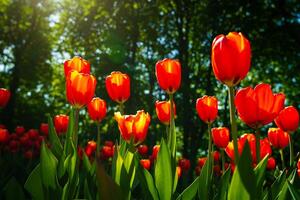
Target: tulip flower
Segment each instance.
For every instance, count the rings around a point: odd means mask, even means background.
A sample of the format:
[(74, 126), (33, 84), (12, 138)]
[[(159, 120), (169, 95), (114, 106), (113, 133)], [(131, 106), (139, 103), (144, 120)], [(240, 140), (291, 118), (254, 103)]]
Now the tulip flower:
[(202, 98), (198, 98), (196, 104), (196, 108), (198, 115), (202, 121), (209, 124), (213, 122), (216, 118), (218, 113), (218, 101), (216, 97), (212, 96), (203, 96)]
[(88, 105), (88, 112), (91, 119), (95, 121), (99, 122), (105, 117), (106, 113), (106, 102), (102, 99), (98, 97), (94, 97)]
[(114, 145), (115, 144), (111, 141), (105, 141), (104, 144), (106, 146), (113, 147)]
[(213, 154), (213, 158), (214, 162), (216, 162), (217, 163), (220, 159), (220, 153), (218, 151), (214, 151)]
[(189, 170), (191, 163), (190, 165), (190, 160), (189, 160), (185, 158), (181, 158), (180, 160), (179, 158), (178, 165), (184, 172), (187, 172)]
[(153, 148), (151, 158), (153, 161), (156, 160), (158, 153), (160, 149), (160, 145), (155, 145)]
[(175, 60), (166, 58), (166, 59), (159, 61), (156, 63), (156, 67), (155, 70), (156, 76), (159, 86), (169, 94), (173, 94), (174, 93), (179, 89), (181, 82), (181, 66), (178, 60)]
[[(168, 125), (170, 124), (170, 116), (171, 118), (170, 109), (170, 101), (156, 101), (155, 105), (156, 109), (156, 113), (158, 118), (163, 124)], [(176, 115), (176, 106), (174, 102), (173, 101), (173, 105), (174, 115)]]
[(138, 147), (138, 151), (140, 155), (145, 156), (147, 155), (148, 151), (148, 146), (146, 145), (139, 145)]
[(141, 159), (140, 162), (140, 164), (144, 169), (149, 170), (150, 170), (151, 165), (151, 161), (148, 159)]
[(11, 93), (10, 92), (10, 91), (4, 88), (0, 88), (0, 108), (4, 108), (7, 104), (10, 98)]
[(300, 158), (297, 163), (297, 173), (300, 178)]
[(96, 151), (97, 143), (94, 141), (88, 141), (87, 145), (85, 149), (85, 152), (88, 157), (91, 157), (94, 152)]
[(106, 160), (112, 157), (113, 157), (114, 153), (114, 147), (112, 146), (106, 146), (106, 145), (102, 147), (100, 157), (102, 160)]
[(58, 115), (57, 114), (54, 118), (54, 125), (57, 133), (59, 134), (66, 133), (67, 129), (68, 129), (69, 117), (69, 116), (62, 114)]
[(106, 85), (106, 89), (109, 96), (112, 100), (118, 102), (116, 103), (122, 104), (126, 101), (127, 101), (130, 96), (130, 80), (129, 76), (118, 71), (114, 71), (108, 76), (107, 76), (105, 81)]
[(115, 119), (118, 123), (118, 125), (121, 135), (126, 142), (130, 143), (132, 139), (133, 145), (137, 145), (145, 140), (150, 122), (150, 115), (142, 110), (138, 111), (137, 111), (136, 115), (121, 115), (121, 113), (116, 111), (115, 115)]
[(41, 123), (40, 126), (40, 132), (44, 134), (46, 136), (48, 136), (49, 129), (48, 124), (44, 123)]
[[(234, 149), (233, 141), (231, 141), (231, 143), (230, 141), (225, 149), (225, 151), (229, 158), (233, 161), (235, 160)], [(239, 139), (237, 141), (238, 147), (238, 151), (239, 155), (241, 155), (243, 148), (244, 143)]]
[(177, 174), (178, 178), (180, 178), (182, 174), (182, 170), (180, 166), (177, 166), (176, 169)]
[(17, 126), (15, 129), (16, 134), (20, 136), (23, 135), (24, 131), (25, 133), (25, 128), (22, 126)]
[(27, 133), (28, 133), (30, 139), (34, 140), (38, 138), (39, 134), (38, 130), (34, 129), (30, 129)]
[(207, 157), (201, 157), (203, 158), (198, 158), (198, 163), (197, 163), (200, 168), (202, 168), (204, 165), (207, 159)]
[(88, 104), (92, 99), (94, 95), (96, 86), (96, 80), (94, 76), (87, 74), (80, 73), (76, 71), (70, 71), (66, 79), (66, 93), (67, 99), (71, 105), (75, 107), (77, 109), (79, 109)]
[(4, 143), (8, 142), (9, 138), (9, 133), (7, 129), (4, 129), (0, 128), (0, 144), (3, 143)]
[(90, 63), (86, 60), (78, 56), (76, 56), (71, 59), (64, 62), (64, 67), (65, 77), (67, 77), (69, 72), (73, 70), (81, 73), (90, 74)]
[(213, 41), (212, 45), (211, 60), (213, 71), (217, 79), (221, 82), (231, 87), (236, 85), (245, 78), (250, 68), (251, 56), (251, 50), (250, 43), (247, 38), (244, 37), (242, 33), (230, 32), (226, 36), (222, 34), (217, 36)]
[(267, 165), (267, 169), (270, 170), (274, 170), (276, 166), (276, 161), (273, 157), (269, 157), (271, 158), (268, 158)]
[(280, 149), (284, 149), (284, 148), (289, 145), (289, 135), (288, 133), (283, 131), (282, 129), (278, 128), (269, 128), (268, 133), (268, 138), (273, 147)]
[(283, 130), (287, 132), (292, 132), (296, 131), (299, 125), (299, 114), (296, 108), (292, 106), (287, 106), (289, 107), (286, 107), (282, 110), (280, 112), (275, 120), (276, 125)]
[(282, 93), (277, 94), (273, 94), (272, 90), (270, 85), (262, 83), (263, 84), (259, 84), (253, 89), (250, 87), (244, 88), (238, 91), (235, 97), (235, 103), (237, 110), (238, 114), (242, 121), (252, 128), (257, 129), (262, 126), (266, 125), (272, 122), (278, 114), (283, 108), (285, 97)]
[(225, 127), (220, 127), (218, 128), (212, 128), (211, 133), (212, 131), (212, 138), (214, 143), (217, 147), (222, 149), (226, 148), (229, 142), (230, 136), (229, 129)]

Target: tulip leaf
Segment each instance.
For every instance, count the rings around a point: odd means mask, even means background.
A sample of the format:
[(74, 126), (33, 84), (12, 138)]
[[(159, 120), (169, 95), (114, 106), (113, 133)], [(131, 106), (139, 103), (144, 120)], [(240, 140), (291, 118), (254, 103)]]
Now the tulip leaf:
[(212, 172), (212, 165), (211, 167), (212, 160), (211, 156), (209, 156), (206, 161), (201, 171), (199, 178), (198, 195), (199, 199), (208, 199), (209, 195), (210, 179)]
[(285, 168), (281, 173), (276, 179), (275, 181), (271, 186), (271, 199), (276, 199), (276, 198), (280, 192), (285, 182), (286, 178)]
[(40, 163), (40, 168), (42, 183), (46, 188), (53, 190), (57, 190), (58, 184), (56, 171), (58, 162), (56, 158), (48, 148), (43, 140), (41, 148)]
[(288, 181), (287, 180), (288, 188), (293, 199), (298, 200), (300, 199), (300, 195), (298, 191), (296, 191), (296, 190), (292, 184)]
[(50, 115), (48, 115), (48, 119), (49, 133), (49, 137), (51, 145), (51, 149), (53, 153), (56, 157), (58, 159), (60, 158), (63, 152), (63, 148), (61, 143), (59, 137), (58, 137), (54, 127), (52, 119)]
[(171, 162), (171, 157), (168, 146), (166, 144), (163, 138), (162, 139), (160, 147), (160, 151), (158, 153), (157, 159), (155, 167), (155, 184), (159, 194), (160, 199), (171, 199), (172, 195), (173, 187), (173, 178)]
[(24, 187), (31, 195), (32, 199), (41, 200), (45, 199), (44, 198), (44, 195), (42, 183), (41, 179), (40, 168), (40, 164), (38, 164), (32, 171), (28, 178), (27, 179), (24, 185)]
[[(256, 177), (256, 181), (257, 195), (261, 195), (262, 195), (263, 191), (263, 187), (264, 177), (266, 169), (268, 158), (268, 156), (265, 156), (263, 160), (261, 160), (255, 168), (254, 171)], [(261, 198), (258, 196), (259, 200)]]
[(296, 174), (296, 170), (294, 170), (285, 181), (278, 195), (278, 200), (292, 199), (291, 198), (290, 190), (288, 184), (289, 183), (293, 183), (294, 181), (295, 176)]
[(87, 172), (91, 173), (91, 170), (92, 166), (89, 159), (84, 151), (83, 150), (82, 162), (83, 160), (83, 165)]
[(253, 187), (256, 185), (255, 176), (255, 175), (252, 168), (252, 163), (250, 149), (248, 142), (246, 141), (245, 145), (244, 146), (243, 151), (233, 175), (228, 194), (228, 199), (232, 200), (249, 199), (256, 199), (256, 187)]
[(11, 177), (4, 188), (5, 194), (5, 198), (9, 200), (9, 199), (12, 200), (14, 199), (21, 200), (25, 199), (25, 194), (24, 196), (23, 188), (18, 182), (15, 177)]
[(193, 183), (186, 188), (177, 198), (177, 200), (187, 200), (194, 199), (195, 195), (196, 197), (198, 186), (199, 188), (199, 175), (193, 182)]
[(228, 198), (226, 198), (228, 194), (228, 189), (230, 178), (231, 171), (230, 167), (229, 167), (222, 176), (220, 182), (220, 193), (219, 191), (217, 199), (221, 200), (225, 200)]
[(100, 199), (118, 199), (122, 200), (126, 198), (125, 197), (123, 194), (122, 190), (119, 185), (116, 184), (111, 177), (107, 175), (104, 169), (104, 168), (100, 162), (101, 161), (97, 161), (97, 169), (96, 171), (98, 184), (99, 198)]

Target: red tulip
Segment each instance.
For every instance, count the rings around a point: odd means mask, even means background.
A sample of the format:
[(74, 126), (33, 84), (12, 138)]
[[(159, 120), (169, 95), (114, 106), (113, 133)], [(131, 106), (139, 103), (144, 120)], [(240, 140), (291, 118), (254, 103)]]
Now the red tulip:
[[(169, 125), (170, 121), (170, 112), (171, 114), (170, 105), (170, 101), (156, 101), (155, 105), (156, 109), (156, 113), (158, 118), (163, 124), (168, 125)], [(174, 117), (176, 114), (176, 106), (174, 102), (173, 103)]]
[(15, 153), (19, 151), (20, 144), (19, 141), (15, 140), (11, 140), (9, 143), (9, 150), (13, 153)]
[(213, 156), (214, 162), (218, 162), (220, 159), (220, 153), (218, 151), (214, 151), (213, 154)]
[(189, 170), (191, 163), (190, 165), (190, 160), (189, 160), (185, 158), (181, 158), (180, 160), (179, 158), (178, 165), (182, 170), (186, 172), (187, 171)]
[(86, 60), (80, 57), (76, 56), (71, 59), (64, 62), (64, 70), (66, 78), (68, 74), (68, 73), (73, 70), (82, 73), (90, 74), (90, 63)]
[(103, 146), (101, 150), (101, 156), (102, 160), (105, 160), (110, 158), (113, 157), (114, 153), (114, 147), (112, 146)]
[(203, 96), (202, 98), (198, 98), (196, 104), (196, 108), (198, 115), (202, 121), (203, 121), (206, 123), (211, 123), (216, 119), (218, 112), (218, 101), (216, 97), (212, 96)]
[(47, 136), (49, 131), (49, 127), (48, 124), (44, 123), (41, 123), (40, 128), (40, 132), (44, 134), (43, 135)]
[(219, 148), (226, 148), (229, 142), (230, 136), (229, 129), (225, 127), (221, 127), (217, 128), (212, 128), (211, 133), (212, 131), (212, 138), (215, 145)]
[(152, 152), (152, 156), (151, 156), (153, 160), (156, 160), (158, 153), (160, 149), (160, 145), (155, 145), (153, 148)]
[(297, 110), (297, 109), (292, 106), (287, 106), (289, 107), (286, 107), (282, 110), (281, 110), (279, 114), (275, 120), (276, 125), (283, 130), (288, 132), (292, 132), (296, 131), (299, 125), (299, 114)]
[(146, 145), (139, 145), (138, 150), (139, 154), (143, 156), (146, 156), (148, 152), (148, 146)]
[(32, 140), (34, 140), (38, 138), (39, 136), (39, 132), (35, 129), (30, 129), (28, 132), (29, 138)]
[(300, 178), (300, 158), (297, 163), (297, 173)]
[(268, 133), (268, 138), (273, 147), (280, 149), (284, 149), (284, 148), (289, 145), (289, 135), (288, 133), (283, 131), (282, 129), (278, 128), (269, 128)]
[(86, 148), (85, 147), (85, 152), (88, 157), (92, 156), (92, 154), (96, 151), (97, 145), (95, 141), (88, 141)]
[(77, 152), (78, 156), (80, 159), (81, 161), (83, 157), (83, 148), (80, 146), (77, 147)]
[(135, 145), (136, 145), (144, 141), (145, 140), (150, 122), (150, 115), (142, 110), (138, 111), (136, 115), (121, 115), (121, 113), (116, 111), (115, 115), (115, 119), (118, 123), (119, 128), (121, 135), (125, 141), (130, 142), (132, 138)]
[(182, 174), (182, 170), (180, 166), (177, 166), (176, 169), (177, 174), (178, 178), (180, 178)]
[(104, 144), (106, 146), (113, 147), (114, 145), (115, 144), (111, 141), (105, 141)]
[(99, 122), (105, 117), (106, 113), (106, 102), (102, 99), (98, 97), (94, 97), (88, 105), (88, 112), (91, 119), (95, 121)]
[(11, 93), (10, 92), (10, 91), (4, 88), (0, 88), (0, 108), (4, 108), (8, 102), (10, 98)]
[(278, 114), (282, 109), (284, 104), (285, 97), (283, 93), (277, 94), (273, 94), (270, 85), (262, 83), (258, 85), (253, 89), (250, 87), (244, 88), (238, 91), (235, 97), (235, 105), (240, 118), (244, 122), (249, 126), (255, 129), (268, 124), (271, 123)]
[(141, 159), (140, 162), (140, 164), (144, 169), (149, 170), (150, 170), (151, 165), (151, 161), (148, 159)]
[(223, 83), (229, 86), (233, 86), (238, 84), (242, 80), (245, 78), (250, 68), (251, 56), (251, 51), (250, 42), (240, 33), (235, 32), (231, 32), (225, 36), (226, 35), (219, 35), (214, 39), (212, 44), (211, 61), (214, 73), (217, 79)]
[(9, 138), (9, 133), (7, 129), (1, 129), (0, 127), (0, 143), (4, 143), (8, 142)]
[(106, 89), (109, 96), (112, 100), (117, 102), (119, 103), (123, 103), (128, 100), (128, 99), (130, 96), (130, 80), (129, 76), (118, 71), (116, 73), (115, 71), (110, 73), (110, 75), (106, 77), (106, 82), (105, 80), (106, 85)]
[(29, 160), (33, 158), (33, 154), (32, 150), (26, 150), (28, 151), (24, 152), (24, 158), (29, 159)]
[(220, 165), (215, 165), (214, 167), (213, 165), (213, 169), (214, 175), (215, 173), (218, 177), (219, 176), (223, 173), (221, 173), (221, 169)]
[[(233, 141), (231, 141), (231, 143), (230, 141), (225, 149), (225, 151), (228, 156), (231, 160), (234, 160), (235, 159), (234, 154), (234, 148)], [(239, 138), (238, 141), (238, 150), (239, 156), (242, 152), (243, 148), (243, 144)]]
[(25, 133), (25, 128), (22, 126), (17, 126), (15, 129), (16, 134), (20, 136), (23, 135), (24, 131)]
[(62, 114), (58, 115), (57, 114), (54, 118), (54, 124), (56, 131), (58, 134), (65, 133), (66, 133), (68, 128), (69, 116)]
[(276, 161), (273, 157), (269, 157), (271, 158), (268, 158), (267, 165), (267, 169), (270, 170), (274, 170), (276, 166)]
[(201, 169), (204, 165), (207, 159), (207, 157), (201, 157), (203, 158), (199, 158), (198, 161), (198, 165), (200, 168)]
[(195, 172), (196, 176), (199, 176), (201, 172), (201, 167), (200, 166), (196, 166), (195, 168)]
[(96, 80), (94, 76), (87, 74), (80, 73), (76, 71), (70, 71), (66, 79), (66, 93), (67, 99), (71, 105), (78, 109), (88, 104), (92, 99), (94, 95), (96, 86)]
[(158, 83), (163, 90), (165, 90), (168, 94), (172, 94), (178, 90), (180, 86), (181, 82), (181, 66), (178, 60), (167, 59), (166, 57), (166, 59), (159, 61), (156, 64), (156, 71), (155, 71)]

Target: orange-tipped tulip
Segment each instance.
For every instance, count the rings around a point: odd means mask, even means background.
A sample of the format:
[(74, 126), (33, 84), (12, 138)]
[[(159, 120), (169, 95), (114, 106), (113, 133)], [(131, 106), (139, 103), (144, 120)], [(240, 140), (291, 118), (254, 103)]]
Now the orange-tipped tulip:
[(219, 148), (226, 148), (229, 142), (230, 137), (230, 133), (228, 128), (224, 127), (220, 127), (218, 128), (212, 128), (211, 132), (212, 134), (212, 138), (215, 145)]
[(148, 159), (141, 159), (140, 162), (140, 164), (144, 169), (149, 170), (150, 170), (151, 165), (151, 161)]
[(250, 42), (244, 37), (242, 33), (230, 32), (226, 36), (222, 34), (217, 36), (213, 41), (212, 45), (211, 60), (213, 71), (217, 79), (223, 83), (229, 86), (233, 86), (238, 84), (242, 80), (245, 78), (250, 68), (251, 56), (251, 51)]
[(68, 127), (69, 117), (69, 116), (62, 114), (58, 115), (57, 114), (54, 118), (54, 124), (57, 134), (67, 133), (66, 132)]
[(138, 111), (136, 115), (121, 115), (121, 113), (116, 111), (115, 115), (115, 119), (118, 123), (118, 125), (121, 135), (125, 141), (129, 142), (128, 143), (132, 140), (135, 145), (136, 145), (144, 141), (146, 137), (148, 129), (150, 122), (150, 115), (142, 110)]
[(292, 132), (296, 131), (299, 125), (299, 114), (297, 110), (297, 109), (292, 106), (287, 106), (289, 107), (286, 107), (282, 110), (281, 110), (279, 114), (275, 120), (276, 125), (283, 130), (288, 132)]
[(11, 93), (10, 92), (10, 91), (4, 88), (0, 88), (0, 108), (4, 108), (7, 104), (10, 98)]
[(203, 121), (206, 123), (211, 123), (216, 119), (218, 112), (218, 101), (216, 97), (212, 96), (203, 96), (202, 98), (198, 98), (196, 104), (196, 108), (198, 115), (202, 121)]
[(159, 86), (169, 94), (172, 94), (178, 90), (180, 86), (181, 82), (181, 66), (178, 60), (175, 60), (166, 58), (166, 59), (159, 61), (156, 64), (156, 75)]
[(278, 128), (269, 128), (268, 133), (268, 138), (273, 147), (280, 149), (283, 149), (289, 145), (289, 135), (288, 133), (283, 131), (282, 129)]
[(250, 87), (244, 88), (238, 91), (235, 97), (235, 104), (238, 114), (242, 121), (252, 128), (256, 129), (267, 124), (271, 123), (278, 114), (283, 108), (285, 97), (285, 95), (281, 93), (277, 94), (273, 93), (269, 84), (259, 84), (253, 89)]
[(66, 81), (66, 93), (67, 99), (71, 105), (72, 105), (78, 109), (81, 108), (89, 103), (92, 99), (94, 95), (96, 86), (96, 80), (94, 76), (87, 74), (80, 73), (76, 71), (70, 71), (68, 75)]
[(102, 99), (98, 97), (94, 97), (88, 105), (88, 112), (91, 119), (95, 121), (100, 122), (106, 115), (107, 108), (106, 107), (106, 102)]
[[(170, 110), (171, 106), (170, 105), (170, 101), (156, 101), (155, 105), (156, 109), (156, 113), (158, 118), (163, 124), (168, 125), (169, 125), (170, 121), (170, 115), (171, 111)], [(174, 101), (173, 103), (174, 117), (176, 114), (176, 107)]]
[(67, 77), (69, 72), (73, 70), (82, 73), (90, 74), (90, 63), (86, 60), (80, 57), (76, 56), (71, 59), (64, 62), (64, 68), (65, 76)]
[(112, 100), (117, 102), (119, 103), (123, 103), (128, 100), (128, 99), (130, 96), (130, 79), (128, 75), (117, 71), (118, 72), (111, 72), (111, 74), (110, 75), (106, 77), (106, 89), (109, 96)]

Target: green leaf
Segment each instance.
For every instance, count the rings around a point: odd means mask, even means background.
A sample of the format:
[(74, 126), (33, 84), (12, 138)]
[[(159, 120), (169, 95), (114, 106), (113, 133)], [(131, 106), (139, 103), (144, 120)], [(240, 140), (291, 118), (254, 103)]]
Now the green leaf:
[(294, 200), (299, 200), (300, 199), (300, 195), (295, 189), (293, 185), (288, 181), (287, 180), (288, 188), (289, 190), (291, 195)]
[(272, 199), (276, 199), (276, 198), (280, 192), (285, 182), (286, 178), (285, 168), (281, 173), (276, 179), (274, 183), (272, 184), (271, 189), (271, 197)]
[(243, 151), (233, 175), (228, 194), (228, 199), (233, 200), (237, 200), (244, 199), (242, 200), (251, 199), (255, 199), (256, 197), (256, 187), (255, 189), (256, 182), (254, 173), (252, 167), (252, 162), (250, 150), (248, 142), (246, 141)]
[(83, 157), (82, 162), (83, 160), (83, 165), (87, 172), (89, 172), (91, 175), (91, 167), (92, 167), (89, 159), (84, 151), (83, 152)]
[(40, 164), (38, 164), (33, 170), (27, 179), (24, 186), (27, 191), (31, 194), (32, 199), (43, 200), (44, 198), (44, 194), (41, 179), (40, 168)]
[(50, 188), (54, 190), (56, 190), (58, 189), (57, 180), (57, 176), (56, 171), (58, 162), (56, 158), (48, 148), (45, 144), (45, 142), (43, 142), (41, 147), (40, 164), (40, 171), (41, 175), (42, 183), (46, 188)]
[(199, 176), (198, 176), (191, 185), (186, 188), (178, 197), (177, 200), (187, 200), (194, 199), (195, 195), (196, 196), (199, 183)]
[[(127, 152), (125, 156), (124, 162), (124, 166), (126, 170), (129, 177), (128, 176), (129, 181), (130, 185), (129, 183), (129, 187), (131, 190), (133, 183), (133, 182), (135, 178), (135, 166), (133, 161), (134, 155), (132, 152), (128, 151)], [(128, 185), (128, 182), (124, 183), (127, 185)]]
[(228, 198), (226, 198), (228, 194), (228, 189), (230, 178), (231, 171), (230, 167), (229, 167), (222, 176), (220, 182), (220, 192), (218, 193), (218, 197), (217, 199), (221, 200), (225, 200)]
[(23, 188), (18, 182), (15, 177), (11, 177), (4, 188), (5, 194), (5, 198), (8, 200), (21, 200), (25, 199), (25, 194), (24, 196)]
[(155, 167), (155, 184), (159, 194), (160, 199), (171, 199), (172, 195), (173, 183), (172, 177), (173, 178), (171, 162), (171, 157), (168, 146), (166, 144), (163, 138), (162, 139), (160, 149), (158, 153), (157, 159)]
[(261, 199), (260, 198), (263, 192), (263, 187), (264, 177), (266, 169), (268, 158), (268, 156), (265, 156), (263, 160), (261, 160), (255, 168), (254, 171), (256, 178), (256, 184), (257, 196), (258, 194), (257, 198)]
[(296, 174), (296, 170), (294, 170), (285, 181), (284, 184), (280, 190), (280, 192), (278, 196), (278, 200), (281, 200), (290, 199), (290, 195), (292, 194), (289, 193), (289, 189), (288, 182), (293, 183), (294, 181), (295, 176)]
[(53, 153), (56, 157), (58, 159), (60, 159), (63, 152), (63, 148), (58, 136), (57, 135), (57, 134), (54, 127), (52, 119), (50, 115), (48, 115), (48, 119), (49, 133), (49, 137), (51, 145), (51, 149)]
[[(204, 165), (202, 169), (199, 177), (199, 181), (198, 194), (199, 199), (208, 199), (209, 192), (210, 178), (212, 172), (212, 168), (211, 166), (212, 160), (211, 156), (209, 156)], [(205, 187), (202, 186), (206, 185), (205, 186)]]
[(97, 175), (98, 187), (99, 195), (99, 199), (118, 199), (122, 200), (126, 198), (125, 197), (122, 192), (121, 188), (114, 182), (112, 178), (107, 175), (104, 169), (104, 168), (100, 162), (99, 160), (97, 163), (97, 169), (96, 171)]

